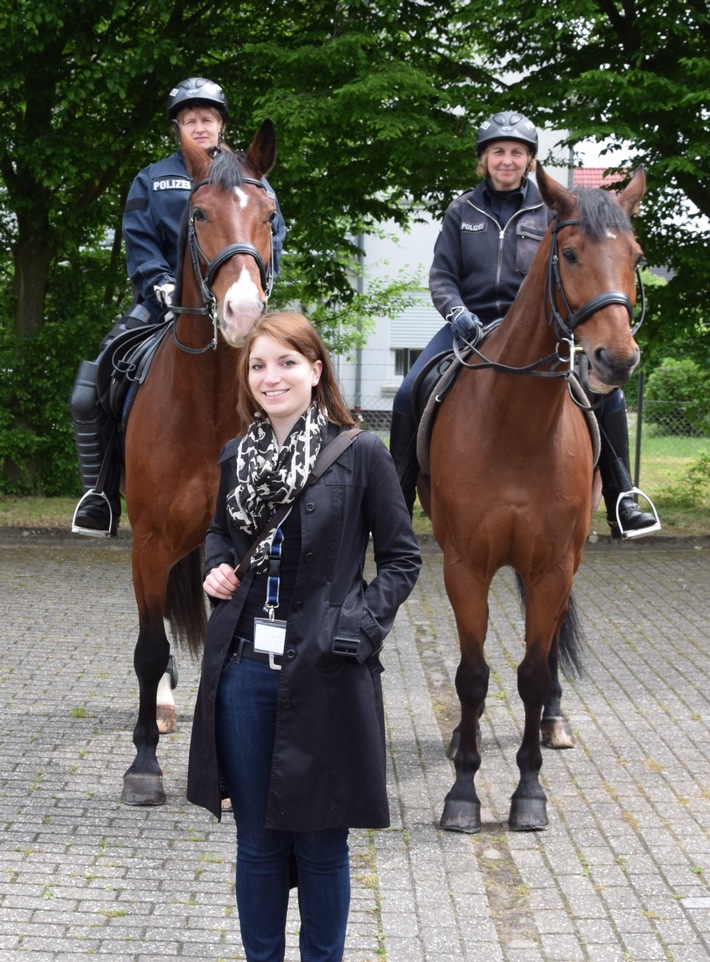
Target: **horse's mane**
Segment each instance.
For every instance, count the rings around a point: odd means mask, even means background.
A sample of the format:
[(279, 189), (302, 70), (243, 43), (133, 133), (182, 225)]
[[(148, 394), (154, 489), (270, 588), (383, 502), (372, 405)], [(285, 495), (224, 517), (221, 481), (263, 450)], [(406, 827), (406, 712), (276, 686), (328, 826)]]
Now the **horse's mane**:
[(580, 226), (584, 234), (596, 241), (601, 240), (611, 228), (626, 231), (633, 231), (631, 221), (625, 210), (617, 203), (613, 194), (607, 190), (586, 188), (579, 188), (573, 191), (577, 199), (579, 211)]
[(224, 150), (216, 154), (209, 168), (209, 180), (227, 191), (231, 191), (235, 187), (240, 185), (244, 182), (246, 161), (243, 154), (229, 150)]

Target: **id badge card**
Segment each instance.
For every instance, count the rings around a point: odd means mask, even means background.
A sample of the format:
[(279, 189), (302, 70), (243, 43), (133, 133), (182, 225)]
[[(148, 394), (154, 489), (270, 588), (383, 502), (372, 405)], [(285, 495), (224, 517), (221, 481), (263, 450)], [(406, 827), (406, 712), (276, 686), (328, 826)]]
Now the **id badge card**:
[(264, 653), (277, 656), (284, 655), (287, 621), (265, 618), (254, 618), (254, 632), (253, 645), (255, 652)]

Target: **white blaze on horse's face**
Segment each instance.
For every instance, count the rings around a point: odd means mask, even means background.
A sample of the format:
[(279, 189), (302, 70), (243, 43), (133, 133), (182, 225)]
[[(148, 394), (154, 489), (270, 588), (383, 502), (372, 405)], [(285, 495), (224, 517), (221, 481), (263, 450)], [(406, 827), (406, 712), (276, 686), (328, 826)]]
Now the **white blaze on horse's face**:
[(247, 335), (265, 308), (265, 302), (260, 288), (245, 265), (236, 281), (231, 284), (218, 307), (218, 316), (222, 333), (227, 343), (234, 347), (241, 347)]
[(242, 209), (246, 208), (248, 201), (248, 196), (243, 190), (238, 187), (234, 187), (234, 192), (239, 200), (240, 206)]

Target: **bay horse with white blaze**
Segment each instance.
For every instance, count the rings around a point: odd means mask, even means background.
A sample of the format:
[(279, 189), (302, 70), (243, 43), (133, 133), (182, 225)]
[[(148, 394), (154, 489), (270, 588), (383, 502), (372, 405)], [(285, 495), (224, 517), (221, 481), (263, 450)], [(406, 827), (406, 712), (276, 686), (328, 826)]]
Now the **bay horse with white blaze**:
[(163, 618), (170, 620), (173, 635), (197, 652), (202, 644), (206, 622), (205, 596), (202, 587), (202, 545), (214, 507), (219, 475), (217, 460), (222, 446), (237, 433), (236, 396), (237, 350), (266, 305), (273, 275), (271, 224), (276, 212), (275, 200), (261, 181), (275, 162), (275, 135), (272, 121), (263, 122), (245, 156), (223, 151), (210, 160), (209, 155), (186, 138), (181, 146), (193, 184), (184, 225), (182, 271), (176, 290), (181, 306), (176, 308), (172, 336), (164, 336), (145, 382), (138, 391), (128, 423), (125, 444), (125, 499), (133, 534), (132, 563), (134, 589), (139, 615), (139, 633), (133, 659), (139, 685), (138, 717), (133, 736), (137, 756), (124, 775), (122, 801), (135, 805), (157, 805), (166, 801), (156, 751), (160, 735), (156, 720), (156, 694), (171, 653)]
[(602, 189), (572, 192), (548, 177), (539, 165), (537, 179), (542, 197), (555, 214), (516, 299), (499, 326), (461, 372), (442, 402), (433, 427), (430, 454), (430, 477), (419, 476), (419, 495), (443, 554), (445, 587), (456, 618), (461, 649), (455, 685), (462, 709), (453, 785), (446, 798), (440, 825), (445, 829), (473, 833), (481, 829), (480, 804), (473, 781), (481, 763), (478, 724), (488, 689), (489, 669), (484, 657), (489, 588), (496, 571), (507, 566), (514, 569), (525, 605), (525, 652), (518, 668), (518, 690), (525, 709), (524, 733), (517, 757), (520, 779), (511, 799), (509, 824), (512, 830), (535, 830), (547, 827), (546, 796), (539, 780), (541, 723), (554, 729), (567, 726), (561, 710), (557, 663), (578, 665), (579, 645), (571, 591), (588, 533), (592, 509), (593, 453), (585, 416), (571, 394), (568, 383), (576, 344), (587, 354), (592, 390), (626, 384), (640, 359), (631, 323), (641, 251), (629, 222), (645, 191), (645, 175), (640, 167), (618, 197)]

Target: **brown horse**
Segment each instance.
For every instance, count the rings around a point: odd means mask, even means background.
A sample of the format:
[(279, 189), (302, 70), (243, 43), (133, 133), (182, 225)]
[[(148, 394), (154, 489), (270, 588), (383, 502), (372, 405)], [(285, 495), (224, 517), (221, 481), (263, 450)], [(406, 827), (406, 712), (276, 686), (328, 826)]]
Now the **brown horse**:
[(484, 658), (490, 582), (501, 567), (514, 568), (525, 604), (525, 654), (518, 668), (518, 689), (525, 708), (524, 732), (517, 758), (521, 778), (511, 800), (509, 826), (515, 830), (537, 830), (547, 826), (546, 797), (539, 781), (541, 723), (563, 727), (557, 666), (578, 663), (579, 647), (571, 595), (573, 578), (580, 564), (592, 510), (593, 454), (586, 421), (568, 386), (575, 343), (585, 351), (594, 388), (626, 384), (640, 358), (630, 322), (636, 295), (636, 273), (642, 254), (629, 221), (645, 190), (645, 176), (640, 168), (618, 198), (603, 190), (572, 192), (550, 179), (539, 166), (537, 178), (542, 196), (555, 215), (516, 300), (474, 361), (459, 376), (443, 401), (433, 429), (430, 454), (430, 478), (419, 477), (419, 495), (443, 554), (445, 586), (456, 617), (461, 656), (455, 683), (462, 710), (453, 786), (446, 798), (440, 825), (445, 829), (473, 833), (481, 830), (480, 805), (473, 782), (481, 762), (477, 729), (488, 687), (489, 669)]
[(122, 801), (136, 805), (156, 805), (165, 802), (161, 771), (156, 754), (159, 736), (156, 718), (156, 692), (171, 653), (163, 621), (168, 617), (174, 635), (196, 652), (202, 644), (206, 619), (201, 567), (205, 532), (213, 512), (218, 482), (217, 458), (224, 443), (237, 433), (236, 398), (237, 349), (267, 303), (272, 273), (271, 223), (275, 215), (275, 200), (260, 181), (274, 166), (275, 140), (273, 124), (265, 120), (244, 157), (224, 151), (213, 159), (187, 139), (181, 146), (193, 184), (184, 226), (180, 306), (171, 336), (164, 337), (147, 378), (137, 394), (126, 432), (124, 493), (133, 534), (132, 567), (140, 629), (133, 659), (139, 685), (139, 711), (133, 739), (138, 754), (124, 776)]

